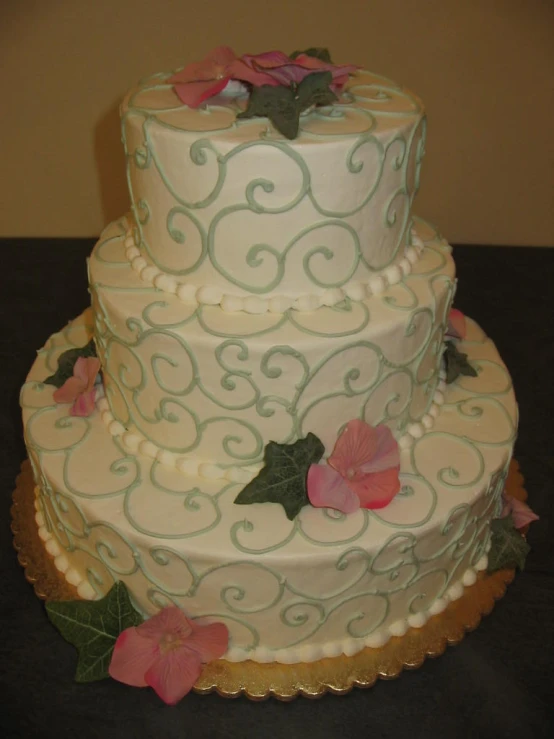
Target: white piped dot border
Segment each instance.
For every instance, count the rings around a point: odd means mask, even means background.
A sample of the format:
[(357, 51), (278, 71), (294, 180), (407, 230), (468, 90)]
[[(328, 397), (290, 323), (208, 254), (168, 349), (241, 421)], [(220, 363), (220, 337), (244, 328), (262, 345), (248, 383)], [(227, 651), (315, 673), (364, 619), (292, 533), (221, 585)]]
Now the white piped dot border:
[(352, 281), (343, 287), (326, 289), (320, 294), (308, 294), (297, 297), (281, 295), (265, 298), (252, 295), (244, 297), (226, 294), (221, 288), (211, 285), (198, 286), (180, 281), (147, 262), (136, 245), (132, 228), (128, 228), (124, 238), (125, 254), (132, 268), (144, 282), (164, 292), (176, 295), (182, 302), (206, 305), (219, 305), (224, 312), (244, 312), (250, 314), (259, 314), (270, 313), (281, 314), (290, 309), (301, 312), (310, 312), (322, 307), (332, 307), (346, 298), (358, 302), (381, 293), (389, 287), (400, 282), (412, 272), (412, 267), (420, 257), (424, 247), (424, 243), (413, 228), (411, 232), (412, 245), (407, 247), (404, 258), (398, 263), (387, 268), (381, 273), (365, 282)]
[[(226, 480), (236, 483), (246, 484), (252, 480), (262, 468), (262, 464), (250, 465), (242, 467), (236, 466), (225, 467), (205, 460), (180, 455), (158, 446), (138, 433), (129, 431), (118, 421), (114, 417), (111, 411), (106, 397), (102, 395), (97, 401), (96, 406), (107, 429), (112, 436), (119, 438), (126, 451), (132, 454), (138, 453), (144, 456), (157, 461), (165, 466), (176, 469), (185, 476), (201, 478), (211, 480)], [(444, 402), (445, 380), (442, 374), (428, 412), (419, 421), (412, 424), (408, 427), (406, 433), (398, 439), (398, 445), (401, 450), (411, 447), (415, 440), (420, 438), (433, 426), (436, 419)]]
[(37, 525), (39, 538), (43, 541), (45, 549), (53, 558), (55, 566), (65, 577), (68, 583), (76, 587), (79, 596), (85, 600), (93, 600), (97, 598), (97, 594), (88, 581), (74, 568), (69, 566), (69, 561), (56, 539), (47, 528), (39, 498), (40, 491), (37, 485), (34, 490), (35, 494), (34, 506), (35, 510), (35, 521)]
[(373, 648), (379, 648), (385, 645), (391, 637), (403, 637), (410, 628), (422, 628), (430, 618), (444, 611), (449, 604), (462, 596), (465, 587), (473, 585), (477, 579), (477, 572), (487, 568), (487, 559), (485, 555), (474, 567), (467, 568), (461, 579), (452, 586), (440, 597), (433, 602), (428, 609), (410, 615), (394, 622), (384, 629), (363, 638), (349, 638), (335, 641), (315, 646), (308, 646), (272, 651), (265, 647), (256, 648), (250, 651), (240, 648), (231, 648), (225, 656), (226, 661), (239, 662), (249, 659), (262, 663), (276, 662), (284, 664), (307, 663), (328, 657), (336, 657), (344, 654), (351, 657), (366, 647)]

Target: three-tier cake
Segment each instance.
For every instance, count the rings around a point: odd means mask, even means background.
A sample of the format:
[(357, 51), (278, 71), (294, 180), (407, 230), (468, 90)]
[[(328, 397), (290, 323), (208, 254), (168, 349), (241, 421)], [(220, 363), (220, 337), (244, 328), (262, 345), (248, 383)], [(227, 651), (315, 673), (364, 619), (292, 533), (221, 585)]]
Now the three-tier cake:
[[(58, 568), (88, 600), (104, 595), (117, 580), (126, 584), (137, 607), (146, 615), (173, 602), (191, 617), (224, 622), (230, 634), (226, 660), (295, 663), (379, 646), (443, 610), (486, 567), (491, 519), (496, 515), (516, 433), (517, 411), (510, 378), (491, 341), (468, 319), (466, 336), (452, 339), (475, 371), (447, 383), (444, 353), (456, 275), (450, 247), (434, 228), (412, 214), (424, 151), (426, 120), (421, 100), (403, 88), (368, 71), (347, 71), (346, 78), (332, 76), (333, 103), (322, 97), (298, 112), (298, 137), (284, 136), (267, 115), (246, 116), (253, 86), (232, 81), (196, 107), (183, 103), (177, 78), (161, 73), (143, 81), (124, 98), (121, 114), (132, 213), (107, 227), (88, 260), (92, 307), (45, 343), (21, 393), (27, 447), (35, 474), (38, 530)], [(326, 465), (339, 438), (353, 420), (391, 431), (399, 453), (399, 490), (385, 507), (359, 507), (351, 513), (310, 504), (311, 495), (292, 513), (274, 497), (245, 506), (240, 494), (268, 469), (268, 447), (290, 457), (294, 473), (303, 440), (316, 438), (321, 449), (319, 465)], [(59, 370), (58, 359), (98, 354), (102, 380), (93, 387), (96, 407), (90, 415), (72, 415), (70, 405), (54, 401), (55, 387), (46, 381)]]

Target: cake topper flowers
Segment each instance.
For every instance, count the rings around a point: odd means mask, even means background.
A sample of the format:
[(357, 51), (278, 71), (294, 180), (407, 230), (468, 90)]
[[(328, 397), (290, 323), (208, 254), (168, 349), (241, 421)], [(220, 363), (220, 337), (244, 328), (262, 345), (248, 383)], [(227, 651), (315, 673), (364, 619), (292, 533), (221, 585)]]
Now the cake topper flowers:
[(221, 658), (227, 649), (229, 637), (227, 627), (222, 623), (213, 623), (209, 625), (201, 625), (187, 618), (181, 609), (175, 606), (165, 608), (139, 626), (130, 626), (117, 637), (108, 672), (112, 678), (129, 685), (139, 687), (151, 686), (161, 699), (169, 705), (174, 705), (190, 691), (201, 673), (203, 664)]
[(232, 49), (223, 45), (211, 51), (202, 62), (191, 63), (169, 78), (168, 82), (173, 85), (176, 93), (182, 102), (195, 109), (206, 100), (224, 91), (233, 81), (248, 82), (253, 85), (276, 84), (268, 75), (258, 72), (245, 64), (241, 64)]
[(215, 49), (201, 62), (189, 64), (168, 79), (181, 101), (194, 109), (217, 94), (230, 92), (249, 93), (247, 108), (236, 117), (245, 118), (260, 116), (269, 118), (279, 132), (291, 140), (298, 135), (300, 114), (311, 107), (333, 104), (356, 67), (352, 65), (334, 65), (327, 50), (313, 47), (303, 52), (294, 52), (290, 57), (279, 51), (271, 51), (256, 55), (246, 54), (239, 58), (229, 47), (222, 46)]
[(100, 360), (95, 357), (87, 357), (79, 356), (73, 367), (73, 376), (69, 377), (62, 386), (54, 392), (53, 398), (56, 403), (73, 403), (69, 413), (73, 416), (88, 417), (94, 409), (96, 390), (95, 383), (100, 367)]
[(373, 427), (361, 420), (355, 419), (348, 423), (339, 437), (327, 465), (312, 464), (309, 469), (307, 483), (308, 496), (311, 504), (316, 507), (330, 507), (346, 513), (355, 512), (359, 507), (378, 509), (388, 505), (400, 489), (399, 473), (400, 465), (398, 445), (389, 428), (383, 425)]
[(238, 74), (238, 78), (249, 82), (253, 81), (240, 76), (243, 69), (255, 72), (264, 80), (261, 84), (268, 84), (272, 86), (284, 86), (299, 85), (307, 76), (316, 72), (327, 72), (331, 74), (332, 82), (330, 86), (335, 94), (341, 91), (348, 80), (350, 74), (356, 71), (357, 67), (350, 65), (335, 65), (324, 59), (301, 52), (290, 57), (279, 51), (272, 51), (254, 55), (245, 54), (238, 60), (234, 68)]

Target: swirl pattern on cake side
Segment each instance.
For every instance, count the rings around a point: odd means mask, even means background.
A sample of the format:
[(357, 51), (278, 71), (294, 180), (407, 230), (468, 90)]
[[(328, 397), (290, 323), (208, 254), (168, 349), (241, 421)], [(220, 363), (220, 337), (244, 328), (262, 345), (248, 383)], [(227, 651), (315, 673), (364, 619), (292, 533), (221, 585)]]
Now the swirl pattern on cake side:
[(259, 465), (268, 440), (289, 443), (313, 430), (318, 433), (327, 449), (334, 445), (337, 429), (356, 416), (372, 424), (387, 423), (398, 438), (418, 435), (431, 426), (441, 398), (439, 387), (442, 341), (455, 286), (451, 250), (418, 220), (414, 221), (425, 247), (410, 276), (379, 294), (358, 302), (346, 298), (342, 303), (308, 313), (290, 310), (282, 314), (226, 314), (220, 307), (184, 303), (175, 296), (147, 287), (129, 266), (125, 253), (125, 221), (107, 228), (88, 262), (94, 313), (96, 343), (102, 364), (110, 424), (124, 438), (130, 450), (142, 445), (149, 456), (165, 455), (168, 460), (185, 457), (220, 468)]
[(82, 346), (92, 329), (89, 312), (46, 343), (21, 393), (26, 439), (38, 486), (37, 519), (42, 536), (57, 565), (85, 598), (104, 594), (115, 579), (127, 582), (139, 607), (148, 614), (168, 603), (178, 603), (192, 616), (217, 618), (229, 626), (232, 641), (225, 659), (294, 662), (356, 652), (365, 646), (378, 646), (412, 626), (419, 626), (461, 594), (486, 564), (490, 519), (497, 511), (516, 431), (517, 415), (510, 379), (492, 344), (472, 322), (463, 348), (479, 372), (478, 378), (461, 378), (447, 389), (443, 406), (434, 428), (401, 452), (401, 491), (388, 508), (349, 515), (306, 507), (292, 523), (276, 505), (250, 505), (247, 513), (233, 502), (241, 483), (188, 477), (140, 453), (130, 456), (117, 437), (110, 436), (99, 414), (85, 419), (68, 417), (67, 406), (55, 406), (51, 388), (40, 381), (55, 368), (57, 355), (70, 346)]
[(121, 111), (129, 190), (136, 223), (134, 268), (169, 291), (180, 290), (185, 301), (195, 298), (231, 306), (236, 311), (236, 298), (248, 299), (255, 313), (265, 305), (279, 313), (299, 300), (302, 307), (311, 305), (306, 296), (315, 296), (326, 305), (336, 290), (363, 296), (362, 286), (379, 284), (381, 273), (401, 264), (406, 272), (405, 249), (410, 250), (410, 217), (412, 201), (418, 189), (427, 126), (420, 100), (394, 83), (367, 72), (358, 72), (337, 104), (302, 115), (299, 139), (287, 142), (263, 119), (236, 120), (243, 102), (228, 98), (209, 101), (204, 108), (193, 110), (182, 104), (162, 74), (143, 82), (126, 96)]

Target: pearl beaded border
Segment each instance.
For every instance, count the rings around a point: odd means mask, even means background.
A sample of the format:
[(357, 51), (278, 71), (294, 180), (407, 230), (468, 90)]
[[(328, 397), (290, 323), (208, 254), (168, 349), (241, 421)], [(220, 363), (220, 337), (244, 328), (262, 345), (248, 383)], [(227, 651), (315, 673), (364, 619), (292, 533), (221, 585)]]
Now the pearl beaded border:
[(125, 255), (133, 269), (143, 281), (164, 292), (174, 294), (183, 302), (210, 305), (219, 305), (224, 312), (243, 312), (251, 314), (262, 314), (267, 312), (281, 314), (290, 309), (301, 312), (313, 311), (323, 306), (331, 307), (339, 303), (347, 297), (352, 300), (358, 302), (383, 292), (389, 287), (401, 281), (412, 272), (413, 265), (419, 258), (424, 248), (424, 243), (412, 228), (412, 245), (406, 249), (404, 258), (398, 263), (389, 267), (366, 282), (353, 281), (341, 288), (328, 288), (320, 294), (308, 294), (297, 297), (278, 295), (268, 298), (264, 298), (253, 295), (243, 297), (227, 294), (219, 287), (211, 285), (198, 286), (180, 281), (147, 262), (136, 245), (132, 226), (126, 232), (124, 239)]
[[(119, 438), (126, 451), (132, 454), (138, 453), (155, 460), (168, 467), (176, 469), (186, 476), (215, 480), (226, 480), (237, 483), (246, 484), (252, 480), (262, 468), (261, 464), (240, 466), (232, 465), (228, 467), (204, 460), (183, 456), (162, 448), (147, 439), (139, 433), (128, 431), (125, 426), (115, 419), (111, 411), (106, 397), (102, 396), (97, 401), (97, 408), (105, 425), (112, 436)], [(427, 413), (418, 421), (411, 424), (406, 431), (398, 440), (398, 445), (401, 450), (409, 448), (415, 440), (421, 438), (434, 424), (444, 402), (445, 379), (442, 375)]]

